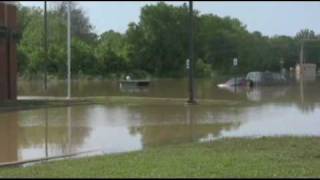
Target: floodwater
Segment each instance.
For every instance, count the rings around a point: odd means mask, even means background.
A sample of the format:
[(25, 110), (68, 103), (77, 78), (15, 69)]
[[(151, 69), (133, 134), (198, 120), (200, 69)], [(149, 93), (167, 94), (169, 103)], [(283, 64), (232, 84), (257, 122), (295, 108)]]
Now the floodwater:
[[(68, 107), (33, 109), (35, 110), (24, 110), (0, 113), (0, 163), (61, 155), (97, 149), (104, 153), (113, 153), (133, 151), (155, 146), (160, 146), (190, 142), (205, 142), (225, 137), (291, 136), (320, 136), (320, 90), (320, 80), (297, 82), (284, 86), (263, 87), (251, 89), (242, 88), (236, 89), (220, 89), (216, 87), (217, 82), (209, 80), (197, 80), (197, 98), (218, 99), (227, 99), (248, 102), (246, 106), (217, 106), (159, 105), (131, 105), (127, 104), (111, 105), (85, 105)], [(95, 96), (118, 95), (161, 97), (187, 97), (187, 82), (183, 80), (159, 80), (152, 82), (151, 87), (140, 89), (136, 88), (122, 89), (116, 81), (90, 82), (73, 82), (73, 96)], [(40, 96), (44, 95), (57, 96), (65, 96), (64, 82), (58, 82), (50, 84), (48, 94), (43, 93), (41, 82), (19, 82), (19, 96)]]

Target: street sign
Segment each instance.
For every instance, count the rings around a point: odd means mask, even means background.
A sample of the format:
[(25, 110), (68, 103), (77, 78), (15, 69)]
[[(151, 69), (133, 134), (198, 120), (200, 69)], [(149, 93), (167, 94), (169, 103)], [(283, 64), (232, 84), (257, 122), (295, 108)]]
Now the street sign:
[(189, 69), (190, 67), (190, 60), (188, 58), (186, 61), (186, 69)]
[(236, 66), (238, 65), (238, 60), (239, 59), (235, 58), (233, 60), (233, 65)]

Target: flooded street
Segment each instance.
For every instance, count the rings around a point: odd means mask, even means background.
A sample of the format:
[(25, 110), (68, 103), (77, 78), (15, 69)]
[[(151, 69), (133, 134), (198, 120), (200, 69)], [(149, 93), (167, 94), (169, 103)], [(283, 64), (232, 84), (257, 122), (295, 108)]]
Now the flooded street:
[[(85, 105), (69, 107), (49, 108), (16, 111), (0, 113), (0, 162), (8, 162), (60, 155), (98, 149), (106, 153), (112, 153), (132, 151), (154, 146), (191, 142), (204, 142), (225, 137), (291, 136), (320, 136), (320, 98), (319, 94), (320, 86), (320, 80), (309, 82), (297, 82), (287, 86), (262, 87), (251, 89), (217, 89), (216, 82), (209, 80), (197, 80), (197, 98), (212, 99), (225, 99), (249, 102), (248, 106), (235, 107), (229, 106), (198, 106), (176, 105), (128, 105), (124, 104), (114, 105)], [(183, 80), (158, 80), (153, 82), (149, 88), (139, 89), (122, 89), (116, 81), (96, 82), (73, 82), (73, 96), (79, 97), (90, 96), (115, 96), (122, 95), (156, 97), (178, 97), (183, 98), (187, 97), (187, 82)], [(19, 96), (62, 96), (66, 94), (64, 82), (50, 84), (48, 94), (41, 90), (43, 86), (38, 82), (19, 82)]]

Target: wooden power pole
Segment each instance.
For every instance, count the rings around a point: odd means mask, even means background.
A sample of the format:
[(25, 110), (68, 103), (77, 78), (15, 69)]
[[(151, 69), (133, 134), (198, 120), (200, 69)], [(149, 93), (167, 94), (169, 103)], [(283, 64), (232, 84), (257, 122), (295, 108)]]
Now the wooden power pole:
[(48, 56), (48, 34), (47, 17), (47, 1), (44, 1), (44, 52), (45, 56), (44, 69), (44, 88), (46, 92), (47, 90), (47, 72)]
[(189, 22), (190, 20), (189, 29), (189, 59), (188, 63), (189, 69), (188, 73), (189, 77), (189, 96), (188, 103), (190, 104), (194, 104), (196, 103), (194, 95), (195, 94), (194, 81), (194, 71), (193, 73), (194, 67), (194, 63), (193, 40), (193, 2), (191, 1), (189, 1)]

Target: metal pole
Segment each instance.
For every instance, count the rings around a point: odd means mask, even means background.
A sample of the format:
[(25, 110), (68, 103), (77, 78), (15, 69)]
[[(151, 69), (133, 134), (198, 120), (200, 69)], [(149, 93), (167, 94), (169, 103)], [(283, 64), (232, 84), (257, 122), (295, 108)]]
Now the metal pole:
[(300, 80), (300, 101), (303, 106), (304, 103), (304, 81), (302, 77)]
[(193, 2), (191, 1), (189, 1), (189, 19), (190, 23), (189, 32), (189, 58), (190, 62), (189, 73), (189, 98), (188, 103), (193, 104), (197, 103), (196, 102), (194, 99), (194, 83), (193, 70), (194, 64), (193, 55)]
[(280, 63), (280, 72), (282, 75), (282, 72), (284, 61), (282, 57), (281, 56)]
[(68, 148), (67, 150), (70, 155), (72, 151), (72, 141), (71, 143), (72, 139), (72, 121), (71, 112), (71, 108), (69, 105), (67, 108), (67, 112), (68, 128)]
[(234, 66), (234, 92), (236, 95), (237, 91), (237, 75), (236, 66)]
[(47, 70), (48, 54), (48, 36), (47, 38), (48, 34), (47, 19), (47, 1), (44, 1), (44, 44), (45, 58), (44, 67), (45, 65), (44, 80), (44, 88), (46, 92), (47, 90)]
[(45, 111), (45, 153), (47, 159), (48, 157), (48, 108), (46, 108)]
[(304, 42), (302, 39), (300, 49), (300, 70), (299, 68), (300, 72), (299, 71), (300, 75), (300, 78), (302, 78), (304, 72), (303, 71), (303, 65), (304, 61), (303, 63), (304, 59), (303, 61), (304, 57), (304, 51), (303, 53), (304, 49)]
[(71, 30), (70, 9), (71, 3), (69, 0), (68, 5), (67, 15), (68, 21), (68, 32), (67, 39), (68, 61), (68, 94), (67, 99), (70, 99), (71, 95)]

